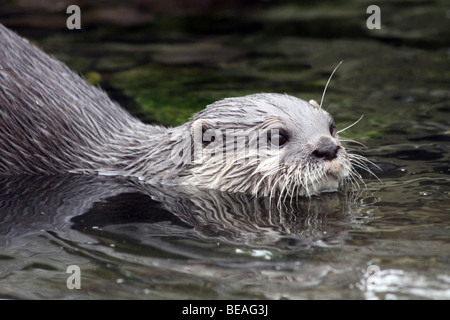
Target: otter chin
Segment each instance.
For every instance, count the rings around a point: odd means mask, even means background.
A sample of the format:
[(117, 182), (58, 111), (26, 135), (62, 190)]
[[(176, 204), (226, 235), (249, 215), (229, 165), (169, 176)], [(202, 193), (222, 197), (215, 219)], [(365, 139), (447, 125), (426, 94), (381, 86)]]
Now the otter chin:
[(356, 175), (347, 152), (340, 142), (332, 116), (313, 101), (308, 102), (286, 94), (264, 93), (224, 99), (211, 104), (195, 115), (185, 124), (171, 128), (145, 124), (133, 117), (98, 88), (92, 86), (62, 63), (52, 58), (20, 36), (0, 25), (0, 129), (0, 175), (55, 175), (68, 173), (84, 174), (120, 175), (137, 179), (143, 183), (190, 186), (274, 197), (309, 196), (337, 190)]

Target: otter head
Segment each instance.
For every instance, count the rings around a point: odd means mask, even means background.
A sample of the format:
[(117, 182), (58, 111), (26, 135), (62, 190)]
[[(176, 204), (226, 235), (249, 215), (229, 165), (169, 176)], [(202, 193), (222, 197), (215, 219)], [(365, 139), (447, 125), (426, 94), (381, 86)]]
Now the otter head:
[(194, 116), (188, 124), (191, 134), (193, 162), (185, 167), (184, 180), (185, 184), (192, 184), (200, 187), (217, 189), (232, 192), (243, 192), (268, 196), (289, 196), (304, 195), (308, 196), (327, 191), (336, 191), (351, 173), (351, 164), (347, 152), (341, 144), (331, 115), (322, 109), (313, 101), (307, 102), (291, 96), (278, 94), (256, 94), (237, 98), (229, 98), (214, 103)]

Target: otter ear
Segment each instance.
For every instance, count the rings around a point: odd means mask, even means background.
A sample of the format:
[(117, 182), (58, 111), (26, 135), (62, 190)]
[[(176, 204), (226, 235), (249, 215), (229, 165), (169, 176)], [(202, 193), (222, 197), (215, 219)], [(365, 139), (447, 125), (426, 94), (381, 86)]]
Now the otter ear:
[(319, 104), (314, 100), (309, 100), (309, 103), (315, 107), (320, 108)]
[(214, 128), (214, 122), (208, 119), (197, 119), (191, 124), (190, 131), (192, 137), (198, 136), (196, 137), (203, 137), (204, 132), (209, 129)]

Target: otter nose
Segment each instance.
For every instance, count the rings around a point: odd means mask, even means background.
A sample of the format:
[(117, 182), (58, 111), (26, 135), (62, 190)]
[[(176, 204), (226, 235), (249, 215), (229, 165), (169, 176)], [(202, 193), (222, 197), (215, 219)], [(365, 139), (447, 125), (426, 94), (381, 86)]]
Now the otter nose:
[(322, 139), (318, 144), (317, 148), (312, 152), (313, 155), (318, 158), (322, 158), (325, 160), (330, 161), (336, 158), (338, 152), (340, 148), (340, 146), (335, 144), (334, 142), (328, 139), (324, 141)]

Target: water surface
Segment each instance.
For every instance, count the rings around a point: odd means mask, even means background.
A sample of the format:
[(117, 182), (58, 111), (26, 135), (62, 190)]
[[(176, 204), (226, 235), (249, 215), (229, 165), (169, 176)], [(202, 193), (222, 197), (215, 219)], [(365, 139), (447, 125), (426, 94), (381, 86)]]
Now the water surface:
[[(360, 141), (366, 148), (349, 143), (348, 147), (379, 165), (384, 171), (377, 171), (378, 179), (366, 174), (360, 190), (329, 194), (273, 206), (267, 200), (211, 191), (175, 189), (161, 186), (147, 186), (120, 178), (75, 176), (1, 178), (0, 186), (0, 297), (20, 299), (120, 298), (137, 299), (450, 299), (449, 111), (450, 60), (449, 7), (444, 1), (390, 1), (382, 4), (382, 30), (367, 30), (366, 3), (358, 1), (333, 5), (326, 1), (313, 5), (284, 1), (277, 4), (257, 1), (248, 7), (148, 8), (127, 7), (131, 20), (120, 10), (94, 6), (83, 10), (83, 32), (71, 32), (64, 29), (65, 21), (53, 10), (42, 8), (40, 18), (30, 19), (38, 9), (22, 7), (12, 1), (1, 9), (0, 21), (21, 33), (104, 89), (132, 113), (149, 123), (180, 124), (206, 105), (222, 98), (260, 92), (288, 93), (306, 100), (320, 100), (325, 83), (336, 65), (343, 60), (328, 89), (323, 105), (334, 117), (339, 131), (364, 116), (360, 122), (341, 134), (342, 138)], [(82, 290), (69, 290), (66, 285), (68, 265), (78, 265), (82, 272)], [(367, 268), (372, 265), (378, 266), (375, 282), (368, 281)]]

